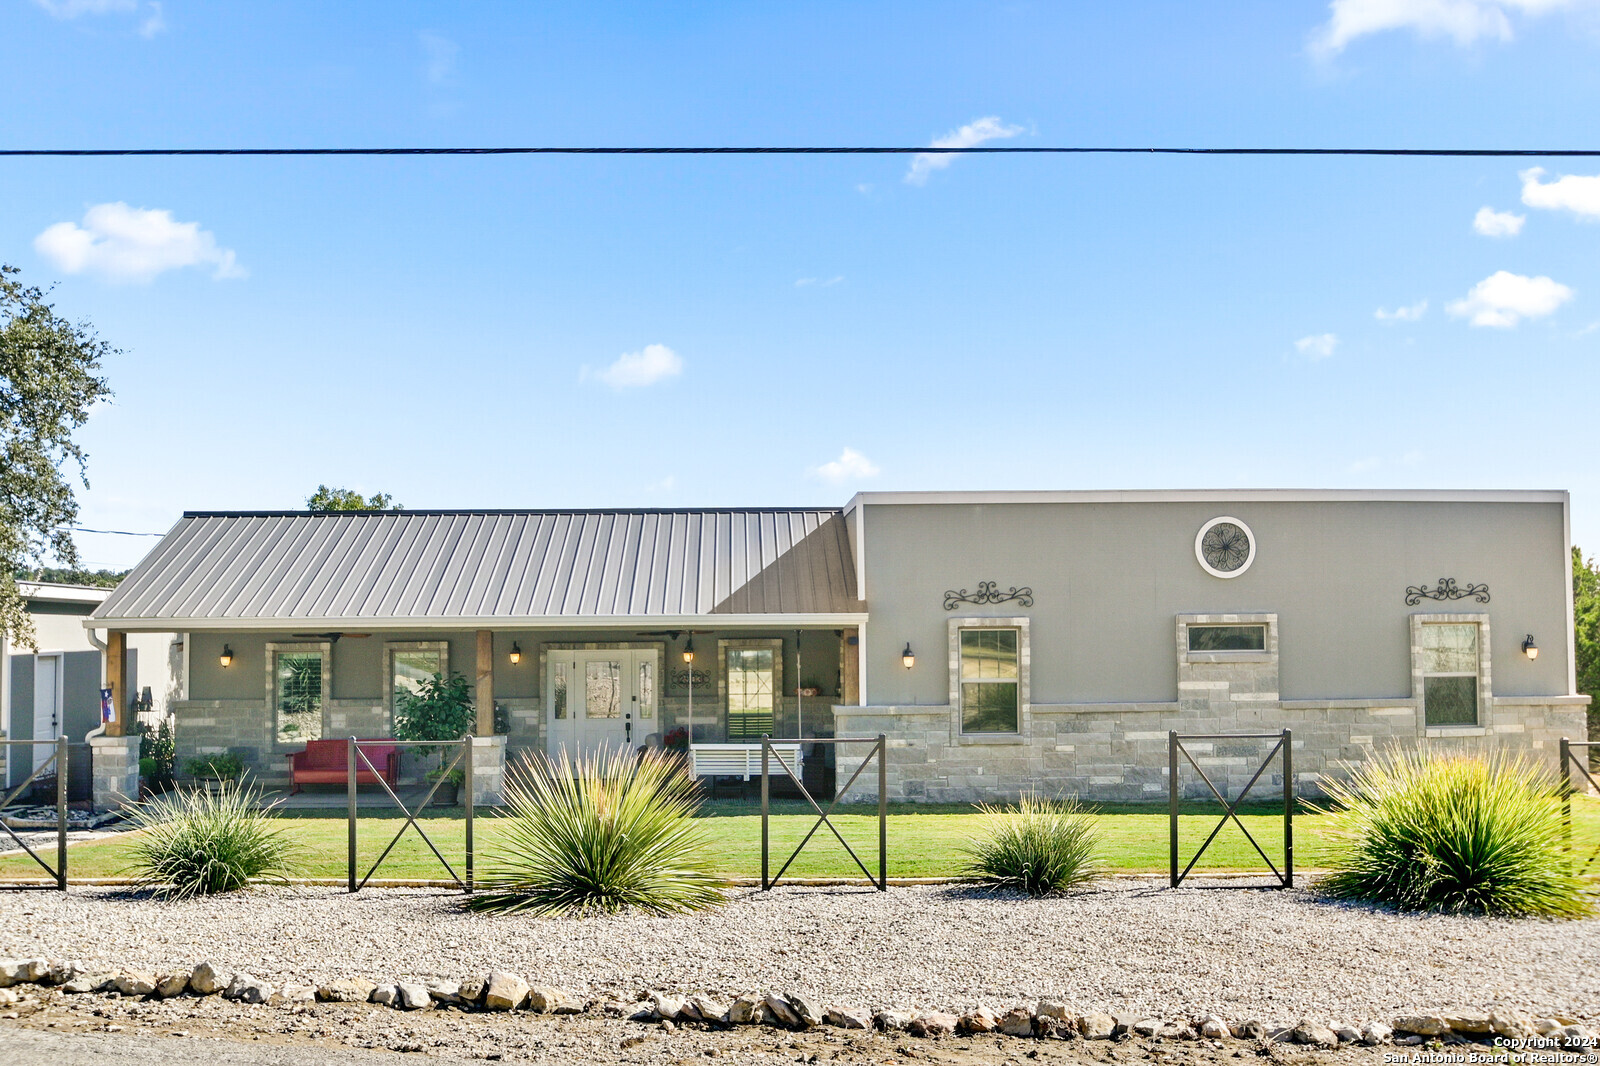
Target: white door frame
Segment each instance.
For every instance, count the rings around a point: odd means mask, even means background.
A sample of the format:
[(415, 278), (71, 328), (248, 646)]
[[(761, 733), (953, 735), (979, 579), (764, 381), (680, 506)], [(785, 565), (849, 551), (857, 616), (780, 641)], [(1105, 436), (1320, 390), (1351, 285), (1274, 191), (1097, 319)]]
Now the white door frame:
[[(599, 647), (572, 649), (551, 649), (547, 651), (544, 690), (546, 753), (555, 757), (564, 747), (575, 755), (592, 753), (602, 746), (638, 748), (649, 734), (659, 730), (661, 652), (655, 647)], [(619, 663), (619, 718), (590, 720), (587, 715), (587, 665), (598, 661)], [(566, 718), (555, 718), (555, 679), (565, 670), (566, 696)], [(642, 670), (648, 673), (650, 691), (644, 691)]]
[[(54, 740), (60, 736), (64, 727), (64, 654), (60, 652), (39, 652), (34, 657), (33, 715), (33, 740)], [(32, 747), (32, 769), (38, 769), (54, 752), (53, 748), (36, 743)], [(47, 702), (41, 702), (42, 691), (40, 686), (41, 668), (47, 660), (51, 662), (52, 681)], [(46, 719), (41, 730), (41, 718)]]

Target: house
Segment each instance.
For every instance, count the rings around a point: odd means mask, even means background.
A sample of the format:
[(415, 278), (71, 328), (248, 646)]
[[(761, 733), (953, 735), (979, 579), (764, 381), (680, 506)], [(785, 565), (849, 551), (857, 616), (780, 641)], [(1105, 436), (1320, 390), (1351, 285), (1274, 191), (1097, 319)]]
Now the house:
[[(264, 780), (282, 779), (289, 755), (312, 737), (388, 736), (397, 694), (433, 672), (466, 674), (478, 698), (476, 794), (495, 799), (506, 753), (647, 744), (684, 725), (698, 742), (754, 742), (761, 736), (887, 737), (891, 797), (935, 801), (1011, 798), (1029, 789), (1110, 801), (1164, 796), (1168, 734), (1293, 731), (1298, 787), (1392, 742), (1517, 747), (1553, 761), (1559, 737), (1584, 738), (1586, 697), (1574, 694), (1568, 500), (1566, 492), (1266, 491), (861, 493), (842, 508), (564, 511), (200, 512), (187, 514), (84, 624), (106, 630), (112, 685), (128, 634), (160, 629), (185, 635), (185, 698), (174, 703), (179, 756), (232, 750)], [(1216, 780), (1237, 791), (1260, 758), (1250, 743), (1191, 746)], [(839, 753), (843, 781), (865, 752)], [(852, 794), (872, 792), (875, 775), (864, 775)]]
[[(102, 652), (82, 623), (111, 593), (107, 588), (24, 581), (17, 583), (35, 630), (37, 651), (12, 644), (0, 633), (0, 734), (12, 741), (53, 741), (64, 734), (72, 745), (84, 745), (86, 736), (101, 725)], [(156, 719), (165, 713), (170, 702), (182, 695), (175, 685), (181, 671), (181, 650), (171, 633), (142, 632), (128, 641), (128, 693), (142, 714)], [(40, 742), (26, 751), (15, 747), (0, 750), (0, 781), (13, 788), (50, 757), (54, 746)]]

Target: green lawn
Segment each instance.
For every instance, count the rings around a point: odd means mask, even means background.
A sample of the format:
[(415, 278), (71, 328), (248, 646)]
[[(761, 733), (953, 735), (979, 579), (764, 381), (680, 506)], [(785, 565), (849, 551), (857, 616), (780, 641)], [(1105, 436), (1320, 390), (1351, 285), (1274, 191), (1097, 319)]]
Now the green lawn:
[[(963, 845), (980, 827), (983, 817), (970, 806), (891, 805), (887, 823), (890, 877), (940, 877), (961, 875)], [(1165, 872), (1168, 861), (1168, 814), (1163, 806), (1105, 806), (1099, 812), (1103, 850), (1110, 866), (1120, 872)], [(755, 877), (760, 875), (760, 816), (751, 804), (718, 802), (703, 808), (721, 869), (731, 876)], [(347, 827), (340, 810), (287, 813), (282, 820), (302, 847), (301, 874), (313, 878), (346, 877)], [(823, 826), (785, 876), (804, 877), (860, 876), (847, 854)], [(116, 877), (125, 871), (128, 837), (72, 846), (69, 852), (69, 877)], [(447, 875), (413, 829), (407, 832), (374, 877), (440, 879)], [(1238, 828), (1229, 823), (1219, 835), (1196, 870), (1266, 870)], [(773, 873), (816, 819), (802, 803), (775, 803), (771, 824)], [(832, 819), (874, 874), (877, 861), (876, 808), (851, 807)], [(1304, 811), (1294, 819), (1296, 867), (1312, 870), (1324, 864), (1329, 849), (1324, 816)], [(358, 827), (358, 851), (363, 875), (403, 823), (397, 815), (364, 812)], [(1185, 864), (1220, 817), (1220, 808), (1186, 804), (1180, 815), (1180, 862)], [(1241, 818), (1274, 863), (1282, 867), (1282, 812), (1256, 806)], [(464, 861), (463, 819), (457, 810), (421, 823), (459, 873)], [(1580, 797), (1574, 800), (1574, 842), (1584, 859), (1600, 844), (1600, 800)], [(480, 872), (491, 866), (500, 827), (494, 815), (479, 814), (475, 822)], [(44, 876), (25, 854), (0, 858), (0, 879)]]

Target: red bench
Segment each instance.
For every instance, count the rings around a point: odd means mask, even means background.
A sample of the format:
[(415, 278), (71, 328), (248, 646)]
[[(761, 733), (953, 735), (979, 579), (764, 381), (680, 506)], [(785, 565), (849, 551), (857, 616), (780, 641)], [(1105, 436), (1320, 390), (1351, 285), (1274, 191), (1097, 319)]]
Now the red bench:
[[(292, 794), (299, 792), (302, 784), (346, 784), (349, 776), (348, 757), (349, 741), (345, 739), (308, 740), (306, 750), (290, 755), (293, 784)], [(400, 757), (399, 746), (386, 742), (358, 741), (363, 757), (381, 772), (375, 775), (364, 762), (357, 760), (356, 784), (376, 784), (381, 779), (393, 787), (397, 787)]]

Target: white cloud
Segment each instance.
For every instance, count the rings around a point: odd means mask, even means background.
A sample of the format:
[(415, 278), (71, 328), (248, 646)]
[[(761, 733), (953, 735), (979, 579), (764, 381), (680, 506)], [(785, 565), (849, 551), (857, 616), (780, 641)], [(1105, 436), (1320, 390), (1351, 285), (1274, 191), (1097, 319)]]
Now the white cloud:
[(1533, 168), (1518, 173), (1523, 182), (1522, 202), (1529, 207), (1553, 210), (1565, 209), (1585, 218), (1600, 219), (1600, 176), (1564, 175), (1552, 182), (1544, 183), (1539, 180), (1546, 172), (1541, 168)]
[(1325, 359), (1332, 356), (1338, 344), (1338, 336), (1332, 332), (1318, 335), (1309, 335), (1294, 342), (1296, 349), (1313, 360)]
[(439, 85), (448, 81), (454, 72), (460, 45), (445, 37), (432, 31), (422, 31), (417, 36), (425, 54), (424, 74), (427, 81), (432, 84)]
[(822, 278), (808, 277), (797, 279), (794, 287), (831, 287), (844, 281), (844, 277), (840, 275), (829, 278)]
[[(988, 116), (976, 120), (932, 141), (930, 147), (941, 148), (966, 148), (978, 146), (989, 140), (1009, 138), (1023, 132), (1023, 127), (1004, 125), (998, 117)], [(904, 180), (915, 185), (924, 185), (932, 171), (949, 167), (956, 157), (953, 153), (920, 153), (914, 156)]]
[(165, 28), (162, 3), (157, 0), (149, 0), (141, 5), (140, 0), (34, 0), (36, 5), (56, 18), (67, 20), (87, 15), (134, 14), (143, 8), (145, 15), (138, 28), (139, 34), (147, 39), (153, 37)]
[(1448, 37), (1464, 47), (1484, 38), (1508, 41), (1513, 37), (1510, 13), (1534, 16), (1581, 3), (1585, 0), (1331, 0), (1329, 21), (1312, 34), (1311, 49), (1313, 54), (1325, 59), (1338, 54), (1351, 42), (1363, 36), (1393, 30), (1410, 29), (1422, 38)]
[(1447, 310), (1452, 316), (1468, 318), (1471, 325), (1479, 327), (1512, 328), (1524, 318), (1537, 318), (1547, 316), (1572, 297), (1574, 290), (1545, 276), (1530, 277), (1513, 274), (1502, 270), (1476, 284), (1465, 297), (1448, 305)]
[(622, 354), (615, 362), (595, 375), (606, 384), (614, 388), (644, 387), (681, 374), (684, 366), (682, 358), (670, 348), (661, 344), (651, 344), (639, 351)]
[(112, 281), (148, 282), (164, 271), (191, 266), (210, 265), (217, 279), (244, 277), (248, 273), (237, 264), (234, 251), (220, 247), (212, 233), (201, 229), (199, 222), (177, 222), (168, 210), (133, 208), (122, 202), (98, 204), (86, 210), (82, 225), (64, 221), (46, 228), (33, 242), (35, 250), (66, 274), (91, 273)]
[(879, 467), (861, 453), (849, 447), (845, 447), (838, 458), (814, 468), (812, 472), (814, 476), (835, 484), (875, 477), (879, 472)]
[(1380, 307), (1374, 313), (1374, 317), (1381, 321), (1416, 321), (1423, 317), (1429, 307), (1428, 299), (1423, 299), (1412, 305), (1398, 307), (1391, 312)]
[(159, 0), (152, 0), (147, 6), (147, 15), (141, 23), (138, 31), (141, 36), (147, 39), (151, 38), (165, 29), (163, 6)]
[(1497, 212), (1487, 205), (1480, 208), (1473, 220), (1473, 228), (1476, 233), (1490, 237), (1514, 237), (1519, 234), (1527, 217), (1509, 212)]

